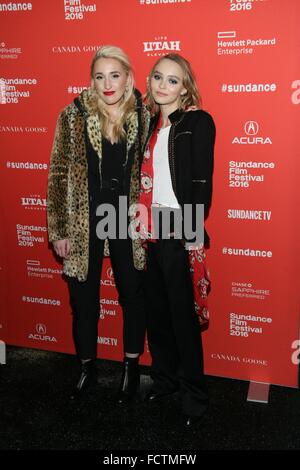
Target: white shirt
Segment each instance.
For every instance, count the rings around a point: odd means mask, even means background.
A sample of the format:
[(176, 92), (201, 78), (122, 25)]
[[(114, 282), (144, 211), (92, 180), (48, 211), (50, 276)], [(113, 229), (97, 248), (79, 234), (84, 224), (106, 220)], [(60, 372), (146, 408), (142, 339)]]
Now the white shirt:
[(157, 137), (157, 141), (154, 147), (153, 156), (153, 190), (152, 203), (174, 208), (180, 208), (176, 197), (173, 190), (170, 171), (168, 155), (168, 144), (169, 134), (171, 126), (168, 126), (159, 130)]

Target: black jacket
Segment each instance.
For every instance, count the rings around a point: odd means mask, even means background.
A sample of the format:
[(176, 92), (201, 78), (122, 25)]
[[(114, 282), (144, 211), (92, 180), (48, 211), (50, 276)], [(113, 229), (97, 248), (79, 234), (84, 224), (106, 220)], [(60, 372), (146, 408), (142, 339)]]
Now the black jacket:
[[(172, 125), (170, 130), (168, 147), (169, 161), (173, 189), (181, 208), (185, 204), (192, 204), (193, 210), (193, 229), (195, 229), (195, 212), (196, 204), (204, 204), (204, 208), (205, 218), (207, 218), (212, 198), (212, 182), (214, 154), (215, 132), (215, 126), (212, 117), (206, 112), (201, 110), (185, 112), (177, 110), (168, 116)], [(151, 119), (149, 135), (151, 134), (158, 122), (159, 116), (158, 114)], [(209, 246), (209, 238), (205, 230), (205, 245)]]

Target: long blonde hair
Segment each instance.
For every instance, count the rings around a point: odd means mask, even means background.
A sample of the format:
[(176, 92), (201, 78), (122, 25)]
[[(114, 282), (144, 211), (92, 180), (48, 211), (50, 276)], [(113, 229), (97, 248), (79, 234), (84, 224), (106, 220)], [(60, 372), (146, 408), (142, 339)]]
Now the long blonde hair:
[[(94, 68), (96, 61), (101, 58), (115, 59), (118, 60), (124, 69), (128, 76), (128, 82), (126, 89), (119, 107), (119, 111), (117, 119), (112, 124), (103, 102), (99, 96), (98, 98), (97, 104), (100, 117), (101, 134), (107, 138), (112, 138), (113, 143), (126, 137), (124, 126), (126, 120), (130, 114), (134, 112), (135, 108), (134, 81), (132, 69), (130, 61), (128, 57), (122, 49), (118, 47), (110, 45), (106, 45), (97, 50), (97, 51), (93, 58), (91, 65), (91, 78), (93, 79)], [(111, 124), (112, 126), (112, 132), (110, 136), (108, 134), (108, 129)]]
[(187, 89), (187, 93), (181, 96), (180, 108), (184, 110), (191, 106), (195, 106), (200, 109), (201, 107), (201, 100), (198, 89), (195, 77), (190, 64), (185, 58), (180, 55), (175, 53), (171, 53), (164, 56), (158, 59), (152, 68), (148, 78), (147, 83), (146, 102), (148, 106), (151, 113), (155, 114), (159, 112), (159, 105), (155, 101), (151, 92), (151, 79), (157, 66), (162, 60), (167, 59), (176, 62), (180, 66), (182, 70), (184, 75), (183, 80), (183, 86)]

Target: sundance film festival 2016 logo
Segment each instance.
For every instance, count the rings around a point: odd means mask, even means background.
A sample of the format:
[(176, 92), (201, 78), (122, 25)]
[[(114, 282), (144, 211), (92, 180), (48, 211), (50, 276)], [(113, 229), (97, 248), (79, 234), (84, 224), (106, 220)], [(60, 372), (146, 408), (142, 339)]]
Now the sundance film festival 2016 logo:
[(240, 12), (252, 10), (254, 5), (260, 4), (266, 0), (230, 0), (229, 6), (230, 12)]
[(97, 9), (97, 7), (96, 3), (88, 4), (85, 2), (81, 0), (64, 0), (64, 6), (65, 20), (70, 21), (79, 20), (83, 20), (85, 16), (86, 13), (96, 13)]
[(143, 52), (148, 56), (162, 56), (172, 52), (177, 52), (181, 51), (181, 40), (168, 40), (167, 36), (159, 36), (154, 38), (154, 41), (143, 42), (144, 49)]
[[(19, 103), (19, 100), (23, 98), (30, 98), (32, 92), (28, 88), (28, 86), (36, 86), (38, 82), (36, 78), (5, 78), (1, 77), (0, 80), (0, 104), (15, 104)], [(20, 90), (19, 87), (25, 87), (27, 88), (24, 90)]]
[(264, 316), (258, 316), (250, 314), (238, 314), (230, 311), (229, 316), (229, 326), (230, 336), (235, 336), (243, 338), (248, 338), (250, 335), (261, 334), (265, 333), (263, 327), (272, 323), (272, 318)]
[(269, 137), (262, 137), (257, 135), (259, 131), (259, 126), (258, 122), (254, 121), (248, 121), (244, 124), (244, 128), (245, 136), (235, 136), (232, 141), (232, 144), (241, 144), (245, 145), (250, 144), (248, 145), (259, 144), (264, 145), (268, 144), (272, 144), (271, 138)]
[(47, 232), (47, 227), (43, 226), (26, 225), (20, 224), (16, 224), (17, 237), (18, 247), (33, 247), (39, 244), (45, 244), (45, 236), (44, 236)]
[[(255, 183), (263, 183), (265, 180), (265, 176), (262, 171), (269, 169), (273, 170), (275, 167), (275, 162), (267, 162), (245, 161), (229, 161), (229, 187), (234, 188), (247, 189), (251, 185)], [(261, 170), (259, 174), (253, 173), (257, 170)]]
[[(100, 319), (104, 319), (106, 316), (111, 317), (115, 317), (116, 315), (116, 310), (115, 308), (119, 306), (119, 302), (115, 300), (107, 299), (104, 298), (100, 299), (100, 313), (99, 317)], [(113, 306), (114, 308), (112, 309), (111, 307)]]
[(5, 2), (1, 3), (0, 4), (0, 12), (10, 12), (23, 11), (27, 12), (28, 11), (32, 11), (33, 8), (32, 3), (24, 2)]

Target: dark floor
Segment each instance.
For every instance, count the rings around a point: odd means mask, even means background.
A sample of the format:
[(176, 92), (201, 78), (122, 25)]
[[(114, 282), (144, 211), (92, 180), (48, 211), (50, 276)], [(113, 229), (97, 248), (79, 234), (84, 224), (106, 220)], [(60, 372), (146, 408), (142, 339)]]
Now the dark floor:
[[(190, 451), (195, 450), (300, 449), (300, 390), (271, 386), (269, 405), (246, 402), (248, 382), (212, 377), (206, 377), (212, 402), (210, 408), (199, 426), (189, 431), (183, 430), (178, 399), (175, 396), (159, 403), (149, 405), (141, 401), (130, 408), (121, 408), (114, 405), (114, 395), (117, 388), (122, 364), (110, 361), (98, 360), (99, 383), (82, 403), (69, 403), (67, 397), (78, 371), (74, 356), (37, 350), (8, 347), (6, 365), (0, 365), (0, 449), (11, 450), (68, 449), (121, 450), (162, 450), (166, 451), (179, 450)], [(143, 366), (142, 396), (149, 387), (149, 368)]]

